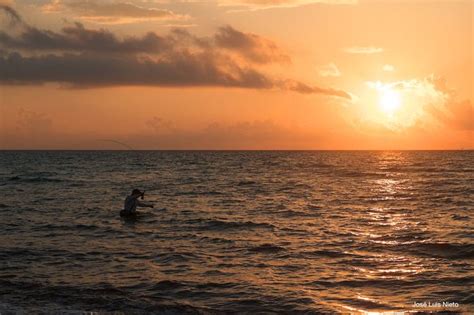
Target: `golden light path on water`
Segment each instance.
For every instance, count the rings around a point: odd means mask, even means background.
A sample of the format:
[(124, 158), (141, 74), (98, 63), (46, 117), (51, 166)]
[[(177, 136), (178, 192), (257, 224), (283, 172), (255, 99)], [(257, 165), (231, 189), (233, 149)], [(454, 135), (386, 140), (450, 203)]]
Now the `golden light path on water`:
[[(372, 206), (363, 214), (368, 220), (369, 224), (353, 226), (352, 233), (365, 238), (368, 243), (397, 246), (409, 246), (418, 240), (401, 240), (386, 238), (401, 233), (409, 234), (420, 225), (420, 221), (415, 218), (411, 209), (395, 210), (388, 207)], [(436, 270), (426, 270), (422, 259), (400, 255), (376, 254), (370, 253), (368, 260), (374, 263), (375, 267), (355, 267), (354, 272), (367, 281), (375, 281), (383, 279), (392, 280), (403, 280), (417, 274), (430, 271), (435, 272)], [(382, 179), (373, 180), (373, 186), (367, 188), (373, 193), (378, 196), (379, 200), (397, 200), (399, 194), (410, 189), (410, 180), (393, 178), (398, 174), (394, 173)], [(383, 170), (397, 167), (404, 164), (404, 155), (391, 152), (378, 152), (379, 163), (378, 168)], [(407, 313), (398, 311), (370, 311), (366, 309), (341, 303), (339, 307), (342, 312), (347, 312), (371, 315), (380, 314), (388, 315), (403, 314)], [(375, 292), (356, 293), (354, 298), (365, 302), (371, 305), (390, 305), (392, 301), (386, 301)], [(352, 291), (346, 295), (353, 295), (355, 291)]]

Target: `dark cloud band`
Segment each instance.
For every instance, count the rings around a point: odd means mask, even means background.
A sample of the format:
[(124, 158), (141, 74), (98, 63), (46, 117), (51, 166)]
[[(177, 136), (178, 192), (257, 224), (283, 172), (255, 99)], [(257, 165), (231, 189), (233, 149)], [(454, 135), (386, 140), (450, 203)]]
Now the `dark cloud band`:
[[(134, 85), (165, 86), (208, 86), (287, 90), (305, 94), (321, 94), (351, 99), (347, 92), (335, 89), (316, 87), (297, 81), (288, 79), (276, 79), (260, 71), (260, 66), (266, 64), (289, 62), (289, 57), (281, 51), (274, 42), (255, 34), (241, 32), (229, 26), (219, 28), (217, 33), (212, 37), (198, 37), (184, 30), (174, 30), (164, 37), (151, 32), (143, 36), (133, 36), (121, 38), (109, 31), (103, 29), (97, 30), (88, 29), (79, 23), (64, 28), (59, 32), (38, 29), (23, 22), (15, 36), (0, 30), (0, 43), (6, 51), (0, 52), (0, 82), (4, 84), (40, 84), (50, 82), (64, 83), (77, 87), (88, 87)], [(1, 9), (15, 20), (21, 22), (21, 17), (11, 7), (3, 6)]]
[(204, 53), (196, 55), (185, 53), (175, 54), (172, 59), (153, 60), (148, 58), (113, 56), (108, 56), (93, 54), (76, 54), (48, 55), (25, 57), (18, 53), (10, 53), (0, 57), (0, 81), (11, 84), (20, 83), (34, 83), (61, 82), (84, 87), (122, 85), (192, 86), (211, 86), (257, 88), (270, 88), (274, 85), (266, 76), (250, 68), (244, 68), (233, 64), (231, 71), (223, 71), (217, 65), (212, 55)]

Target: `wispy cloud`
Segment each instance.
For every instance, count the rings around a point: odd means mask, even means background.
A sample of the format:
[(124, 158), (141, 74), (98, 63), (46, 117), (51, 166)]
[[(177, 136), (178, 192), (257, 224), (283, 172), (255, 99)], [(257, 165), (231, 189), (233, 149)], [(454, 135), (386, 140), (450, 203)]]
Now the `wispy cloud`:
[(445, 104), (447, 111), (441, 110), (435, 107), (431, 107), (428, 109), (432, 115), (445, 124), (455, 129), (460, 130), (465, 130), (474, 131), (474, 105), (471, 100), (467, 100), (459, 101), (453, 100), (450, 102)]
[(188, 15), (178, 14), (170, 10), (159, 8), (151, 8), (139, 6), (130, 2), (91, 1), (67, 0), (55, 0), (42, 6), (43, 12), (67, 12), (82, 20), (102, 24), (122, 24), (158, 20), (183, 20), (190, 19)]
[(64, 148), (80, 149), (122, 149), (126, 148), (137, 149), (251, 149), (314, 149), (322, 140), (321, 133), (294, 125), (290, 127), (271, 120), (263, 120), (237, 121), (230, 123), (212, 122), (200, 127), (181, 127), (176, 122), (160, 117), (153, 117), (150, 121), (145, 122), (146, 128), (140, 129), (128, 135), (116, 134), (111, 131), (104, 135), (102, 139), (97, 138), (97, 133), (77, 133), (65, 131), (54, 125), (54, 121), (44, 114), (27, 111), (18, 114), (18, 124), (17, 128), (4, 131), (0, 136), (0, 149), (27, 149)]
[(323, 77), (337, 77), (341, 76), (341, 73), (337, 66), (333, 63), (329, 63), (329, 64), (321, 66), (318, 71), (319, 75)]
[(347, 53), (354, 54), (372, 54), (381, 53), (385, 50), (383, 48), (372, 46), (355, 46), (353, 47), (349, 47), (343, 50)]
[(290, 58), (287, 54), (283, 53), (276, 43), (272, 41), (252, 33), (245, 33), (237, 30), (228, 25), (227, 26), (219, 28), (214, 38), (217, 45), (222, 48), (240, 51), (245, 58), (258, 63), (274, 63), (272, 62), (286, 63), (290, 63)]
[(23, 22), (21, 16), (10, 6), (4, 3), (1, 3), (0, 1), (0, 11), (2, 11), (6, 18), (7, 16), (8, 20), (9, 18), (10, 26), (15, 26), (16, 24), (20, 24)]
[(358, 3), (358, 0), (217, 0), (218, 5), (224, 6), (235, 7), (240, 9), (253, 10), (265, 9), (274, 8), (290, 8), (313, 4), (340, 5), (353, 5)]
[(385, 64), (382, 68), (382, 70), (387, 72), (391, 72), (395, 71), (395, 67), (394, 66), (389, 64)]

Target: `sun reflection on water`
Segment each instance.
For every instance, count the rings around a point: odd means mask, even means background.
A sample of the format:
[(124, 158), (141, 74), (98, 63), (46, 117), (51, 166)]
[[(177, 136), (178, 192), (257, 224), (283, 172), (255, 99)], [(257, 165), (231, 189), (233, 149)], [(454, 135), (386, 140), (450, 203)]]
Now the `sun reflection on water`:
[[(423, 235), (424, 230), (420, 226), (420, 219), (415, 216), (413, 210), (406, 206), (400, 207), (401, 201), (410, 198), (410, 190), (412, 186), (410, 179), (400, 175), (400, 168), (407, 163), (404, 153), (396, 152), (380, 152), (376, 157), (380, 177), (372, 180), (368, 192), (372, 202), (371, 207), (361, 208), (361, 216), (356, 220), (360, 223), (351, 227), (351, 234), (357, 238), (362, 247), (372, 248), (369, 252), (365, 252), (361, 261), (361, 266), (353, 266), (356, 281), (377, 281), (381, 280), (396, 281), (408, 281), (417, 275), (435, 271), (426, 266), (424, 259), (401, 254), (402, 251), (410, 246), (429, 241), (429, 239), (417, 239), (416, 233)], [(367, 290), (363, 286), (351, 300), (339, 303), (342, 312), (365, 314), (406, 314), (396, 309), (404, 309), (406, 305), (401, 305), (374, 290)], [(394, 311), (386, 311), (387, 308), (394, 308)], [(374, 252), (374, 248), (379, 250)]]

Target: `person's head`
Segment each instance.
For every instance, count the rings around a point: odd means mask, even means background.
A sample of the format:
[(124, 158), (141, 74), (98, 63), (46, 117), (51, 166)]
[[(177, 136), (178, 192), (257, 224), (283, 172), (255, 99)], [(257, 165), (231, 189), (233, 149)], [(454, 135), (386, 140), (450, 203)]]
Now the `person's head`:
[(137, 197), (143, 196), (144, 193), (142, 192), (138, 189), (133, 189), (132, 192), (132, 196)]

